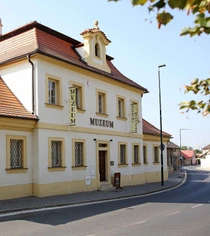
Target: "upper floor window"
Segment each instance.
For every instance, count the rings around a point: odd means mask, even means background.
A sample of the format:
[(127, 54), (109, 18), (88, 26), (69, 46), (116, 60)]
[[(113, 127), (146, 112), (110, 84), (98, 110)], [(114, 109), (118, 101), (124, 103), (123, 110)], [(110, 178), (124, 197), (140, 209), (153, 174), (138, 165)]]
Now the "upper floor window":
[(120, 118), (125, 118), (125, 98), (121, 96), (118, 96), (117, 94), (117, 117)]
[(61, 106), (62, 91), (61, 90), (61, 78), (57, 77), (51, 76), (46, 75), (46, 106), (50, 107), (51, 108), (55, 108), (62, 109), (63, 106)]
[(96, 102), (97, 106), (96, 110), (97, 108), (97, 114), (100, 115), (105, 116), (109, 116), (105, 113), (107, 113), (107, 101), (106, 101), (107, 99), (106, 92), (101, 90), (96, 89), (96, 97), (97, 101)]
[(49, 80), (48, 83), (48, 103), (53, 104), (57, 104), (56, 98), (57, 100), (56, 92), (57, 94), (57, 89), (56, 82), (51, 80)]
[(81, 83), (76, 82), (72, 81), (70, 83), (71, 87), (74, 87), (76, 90), (76, 106), (78, 110), (76, 110), (80, 112), (84, 111), (84, 85)]
[(100, 59), (100, 47), (98, 43), (96, 43), (95, 46), (95, 56), (99, 57)]

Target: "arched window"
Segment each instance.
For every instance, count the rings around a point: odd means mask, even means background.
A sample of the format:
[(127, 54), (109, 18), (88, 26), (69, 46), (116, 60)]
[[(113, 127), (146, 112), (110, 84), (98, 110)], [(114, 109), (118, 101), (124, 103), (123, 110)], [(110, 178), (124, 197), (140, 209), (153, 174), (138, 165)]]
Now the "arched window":
[(95, 56), (99, 57), (100, 59), (100, 48), (98, 43), (96, 43), (95, 46)]

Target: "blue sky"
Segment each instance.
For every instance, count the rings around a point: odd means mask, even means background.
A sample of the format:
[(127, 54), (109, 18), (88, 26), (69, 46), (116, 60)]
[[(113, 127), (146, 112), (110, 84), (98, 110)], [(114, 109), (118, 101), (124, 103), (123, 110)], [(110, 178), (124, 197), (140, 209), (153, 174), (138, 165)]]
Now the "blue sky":
[(113, 62), (118, 69), (126, 76), (143, 86), (151, 92), (143, 96), (143, 117), (154, 125), (159, 128), (158, 76), (158, 65), (167, 64), (161, 71), (162, 108), (163, 124), (163, 130), (169, 133), (175, 138), (171, 140), (179, 145), (179, 128), (187, 128), (192, 130), (182, 131), (182, 144), (196, 148), (201, 148), (210, 143), (210, 116), (206, 117), (199, 115), (195, 112), (190, 112), (186, 114), (180, 113), (178, 104), (182, 101), (187, 101), (191, 99), (202, 99), (202, 96), (196, 96), (192, 94), (184, 95), (184, 85), (189, 84), (193, 78), (205, 78), (209, 77), (209, 37), (204, 35), (203, 36), (190, 38), (189, 36), (179, 37), (182, 28), (192, 25), (193, 19), (184, 12), (173, 11), (174, 19), (167, 27), (162, 26), (160, 30), (157, 29), (155, 13), (149, 15), (147, 7), (132, 7), (130, 0), (122, 0), (117, 3), (104, 0), (38, 0), (34, 1), (18, 0), (0, 0), (0, 14), (3, 24), (3, 33), (8, 32), (25, 24), (35, 20), (43, 24), (78, 40), (82, 41), (80, 34), (85, 28), (92, 28), (95, 20), (99, 20), (99, 27), (107, 36), (112, 42), (107, 49), (107, 54), (116, 58)]

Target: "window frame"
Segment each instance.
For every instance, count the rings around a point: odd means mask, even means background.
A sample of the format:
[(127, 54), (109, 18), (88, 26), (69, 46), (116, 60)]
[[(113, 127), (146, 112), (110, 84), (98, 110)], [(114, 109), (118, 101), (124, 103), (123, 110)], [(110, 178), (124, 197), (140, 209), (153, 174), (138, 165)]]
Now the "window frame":
[[(107, 105), (107, 92), (103, 90), (96, 89), (96, 115), (104, 117), (108, 117), (107, 110), (108, 112)], [(103, 98), (102, 111), (103, 112), (99, 112), (99, 95), (102, 95)]]
[[(116, 95), (116, 108), (117, 116), (116, 114), (117, 119), (122, 120), (127, 120), (125, 113), (126, 114), (125, 98), (124, 96)], [(120, 100), (122, 103), (122, 114), (120, 117), (119, 102)]]
[[(63, 108), (62, 101), (62, 78), (48, 74), (46, 74), (46, 99), (45, 106), (49, 108), (61, 109)], [(55, 84), (55, 104), (49, 102), (49, 81), (54, 82)]]
[[(141, 156), (140, 153), (140, 144), (138, 143), (132, 143), (132, 165), (135, 166), (139, 166), (141, 164), (140, 157)], [(138, 148), (138, 162), (135, 162), (134, 149), (135, 146), (139, 147)]]
[[(26, 173), (28, 168), (27, 167), (27, 138), (26, 136), (14, 135), (6, 135), (6, 169), (5, 169), (8, 174), (13, 173)], [(10, 161), (11, 160), (10, 143), (11, 140), (21, 140), (23, 143), (22, 160), (22, 167), (20, 168), (11, 168)]]
[(137, 118), (139, 124), (140, 121), (139, 108), (139, 101), (137, 100), (131, 99), (130, 102), (131, 106), (133, 104), (137, 104)]
[[(127, 167), (128, 165), (128, 153), (127, 142), (118, 142), (118, 167)], [(121, 163), (121, 146), (124, 145), (125, 145), (125, 163)]]
[[(48, 137), (48, 171), (61, 171), (65, 170), (66, 166), (65, 165), (65, 139), (61, 137)], [(52, 157), (51, 153), (52, 147), (52, 141), (60, 141), (61, 143), (61, 165), (59, 166), (52, 166)]]
[[(86, 163), (86, 140), (84, 139), (72, 139), (72, 169), (75, 170), (86, 170), (86, 166), (87, 168)], [(81, 166), (76, 166), (75, 163), (75, 143), (78, 143), (76, 142), (83, 143), (83, 165)]]
[[(80, 101), (81, 105), (79, 106), (77, 106), (77, 112), (83, 113), (84, 111), (85, 113), (84, 98), (84, 84), (74, 81), (70, 81), (70, 87), (75, 87), (73, 88), (79, 89), (80, 93), (79, 98), (80, 96)], [(76, 101), (77, 99), (77, 93), (76, 95)]]
[[(153, 163), (155, 164), (159, 164), (160, 162), (160, 151), (158, 145), (153, 145)], [(155, 150), (157, 150), (157, 158), (158, 158), (156, 161), (155, 156)]]

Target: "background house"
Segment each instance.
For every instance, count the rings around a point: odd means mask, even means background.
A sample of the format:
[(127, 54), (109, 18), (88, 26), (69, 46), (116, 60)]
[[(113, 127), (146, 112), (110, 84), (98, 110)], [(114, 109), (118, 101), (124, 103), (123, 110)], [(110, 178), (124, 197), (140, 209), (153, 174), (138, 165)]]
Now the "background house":
[(186, 165), (197, 164), (197, 160), (195, 156), (195, 154), (193, 150), (181, 150), (181, 156), (182, 156), (184, 161), (184, 165)]
[(168, 142), (167, 143), (167, 164), (170, 172), (171, 171), (176, 170), (180, 164), (180, 150), (179, 146), (174, 143), (170, 141)]

